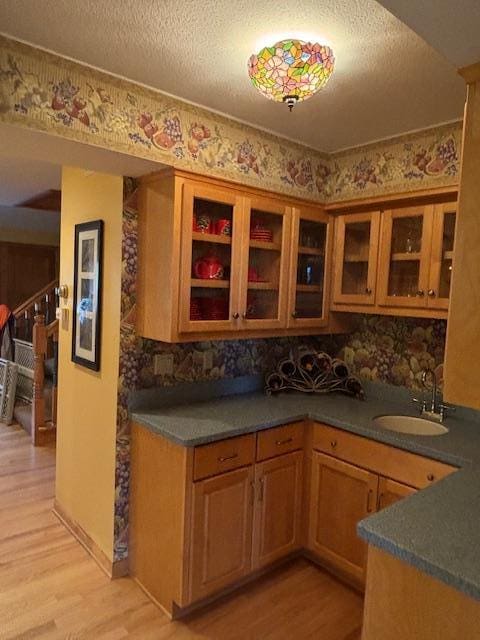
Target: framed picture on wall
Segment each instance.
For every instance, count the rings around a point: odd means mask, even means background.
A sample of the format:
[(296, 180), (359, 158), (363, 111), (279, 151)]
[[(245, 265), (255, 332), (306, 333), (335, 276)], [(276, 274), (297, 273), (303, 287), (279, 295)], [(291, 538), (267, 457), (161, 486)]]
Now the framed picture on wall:
[(103, 220), (89, 222), (75, 225), (74, 266), (73, 334), (72, 339), (72, 361), (83, 366), (95, 371), (100, 371), (102, 276), (103, 246)]

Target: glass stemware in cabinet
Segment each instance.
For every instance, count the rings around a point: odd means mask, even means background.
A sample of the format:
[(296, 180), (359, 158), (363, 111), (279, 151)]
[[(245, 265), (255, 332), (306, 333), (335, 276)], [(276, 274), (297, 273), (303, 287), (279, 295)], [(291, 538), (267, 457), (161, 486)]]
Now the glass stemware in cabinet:
[(438, 296), (441, 298), (448, 299), (450, 294), (454, 241), (456, 216), (456, 212), (452, 211), (444, 214), (444, 220), (442, 250), (442, 256), (439, 287), (438, 292), (439, 290)]
[(294, 309), (293, 315), (295, 319), (309, 319), (322, 318), (324, 314), (324, 294), (325, 258), (327, 223), (301, 218), (299, 222), (298, 247)]
[(424, 295), (420, 287), (420, 275), (423, 226), (424, 220), (422, 215), (397, 217), (393, 219), (388, 285), (388, 296), (397, 297), (416, 297)]

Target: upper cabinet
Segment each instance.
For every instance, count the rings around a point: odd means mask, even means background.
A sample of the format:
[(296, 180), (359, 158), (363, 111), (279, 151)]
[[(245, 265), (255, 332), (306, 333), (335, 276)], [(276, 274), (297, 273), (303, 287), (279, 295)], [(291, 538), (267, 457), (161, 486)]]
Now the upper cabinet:
[(332, 310), (357, 311), (445, 318), (449, 300), (456, 216), (456, 202), (423, 204), (375, 211), (338, 215), (335, 224), (335, 239)]
[(328, 284), (333, 220), (320, 206), (302, 207), (286, 198), (270, 196), (213, 180), (191, 177), (184, 173), (170, 172), (147, 177), (142, 180), (139, 205), (139, 228), (138, 333), (144, 337), (171, 342), (175, 341), (255, 335), (284, 335), (299, 333), (313, 333), (328, 325)]
[(330, 269), (330, 261), (333, 226), (328, 215), (316, 209), (303, 207), (299, 208), (295, 207), (293, 211), (292, 222), (293, 227), (291, 248), (289, 302), (288, 307), (288, 327), (297, 328), (310, 328), (326, 326), (328, 322), (328, 288)]
[(354, 305), (360, 304), (367, 305), (373, 305), (375, 301), (375, 294), (378, 250), (380, 227), (380, 211), (338, 216), (336, 222), (335, 244), (336, 266), (333, 276), (333, 302)]

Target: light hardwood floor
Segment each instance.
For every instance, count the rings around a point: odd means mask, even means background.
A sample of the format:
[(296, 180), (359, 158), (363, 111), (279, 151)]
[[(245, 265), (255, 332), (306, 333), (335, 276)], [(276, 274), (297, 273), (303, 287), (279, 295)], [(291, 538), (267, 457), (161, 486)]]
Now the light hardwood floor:
[(0, 640), (75, 639), (115, 640), (128, 637), (144, 640), (298, 640), (318, 638), (325, 640), (359, 640), (363, 603), (358, 594), (304, 560), (293, 562), (200, 612), (178, 622), (170, 622), (146, 597), (133, 581), (127, 578), (109, 581), (96, 564), (51, 512), (54, 492), (55, 454), (53, 447), (33, 449), (25, 433), (17, 426), (0, 426)]

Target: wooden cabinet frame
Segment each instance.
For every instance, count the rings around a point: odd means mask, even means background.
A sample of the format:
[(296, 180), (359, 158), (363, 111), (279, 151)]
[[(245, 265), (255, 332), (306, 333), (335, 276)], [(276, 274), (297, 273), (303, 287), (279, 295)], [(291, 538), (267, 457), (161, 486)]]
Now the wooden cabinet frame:
[[(377, 266), (380, 231), (380, 222), (381, 210), (362, 213), (339, 215), (335, 220), (335, 235), (333, 285), (333, 302), (336, 303), (354, 305), (354, 304), (373, 305), (375, 302), (377, 274)], [(370, 222), (370, 235), (368, 261), (368, 270), (366, 290), (364, 294), (346, 294), (342, 293), (343, 276), (345, 253), (345, 238), (346, 226), (351, 223), (361, 223), (364, 222)]]
[(449, 298), (445, 298), (439, 297), (441, 274), (443, 259), (443, 242), (445, 218), (446, 214), (451, 213), (457, 213), (457, 202), (437, 204), (435, 210), (433, 223), (432, 244), (430, 263), (430, 269), (428, 291), (428, 308), (443, 309), (447, 310), (449, 305)]
[[(240, 270), (242, 246), (242, 235), (244, 211), (242, 198), (234, 192), (193, 182), (187, 182), (183, 185), (182, 204), (180, 280), (179, 303), (179, 330), (182, 333), (224, 331), (228, 332), (238, 329), (238, 317), (240, 305), (239, 297), (240, 293)], [(233, 210), (232, 218), (231, 271), (230, 275), (229, 316), (227, 320), (214, 320), (190, 321), (191, 282), (192, 274), (192, 239), (194, 200), (196, 197), (232, 206)]]
[[(240, 254), (241, 258), (240, 273), (240, 291), (238, 307), (240, 311), (240, 328), (257, 330), (282, 328), (286, 327), (289, 257), (290, 249), (291, 219), (291, 207), (275, 199), (260, 197), (247, 197), (243, 198), (242, 244)], [(250, 248), (251, 243), (250, 236), (251, 209), (257, 209), (282, 217), (282, 235), (280, 247), (277, 313), (275, 318), (260, 319), (247, 317), (247, 298), (249, 287), (248, 276)]]
[[(287, 328), (317, 328), (327, 326), (329, 321), (330, 279), (332, 253), (333, 235), (333, 218), (328, 214), (318, 209), (305, 207), (293, 207), (292, 218), (291, 244), (292, 248), (290, 255), (290, 277), (287, 316)], [(304, 318), (296, 317), (295, 311), (297, 287), (297, 276), (298, 254), (300, 223), (302, 219), (326, 224), (323, 292), (322, 311), (322, 315), (316, 318)]]
[[(378, 267), (378, 282), (377, 303), (382, 306), (405, 307), (426, 307), (429, 278), (434, 205), (427, 205), (418, 207), (408, 207), (400, 209), (392, 209), (383, 212), (381, 230), (380, 251)], [(422, 235), (419, 260), (419, 271), (418, 292), (417, 296), (393, 296), (388, 293), (390, 270), (393, 226), (394, 220), (409, 217), (419, 217), (423, 218)]]

